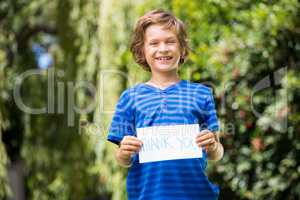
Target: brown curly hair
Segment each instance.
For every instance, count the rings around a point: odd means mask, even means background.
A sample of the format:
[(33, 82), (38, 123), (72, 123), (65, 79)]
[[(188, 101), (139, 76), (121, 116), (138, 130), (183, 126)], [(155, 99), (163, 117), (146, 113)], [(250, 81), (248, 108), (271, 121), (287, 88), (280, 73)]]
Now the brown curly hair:
[(158, 10), (153, 10), (146, 13), (146, 14), (139, 18), (134, 29), (133, 35), (130, 47), (132, 53), (135, 61), (145, 69), (145, 70), (150, 71), (150, 67), (147, 62), (144, 53), (144, 38), (146, 29), (151, 25), (157, 24), (162, 25), (167, 29), (171, 29), (174, 28), (176, 32), (179, 41), (180, 47), (181, 56), (180, 58), (179, 65), (185, 62), (188, 55), (190, 49), (188, 43), (187, 37), (186, 28), (185, 24), (180, 20), (175, 17), (172, 13), (165, 11), (161, 9), (156, 9)]

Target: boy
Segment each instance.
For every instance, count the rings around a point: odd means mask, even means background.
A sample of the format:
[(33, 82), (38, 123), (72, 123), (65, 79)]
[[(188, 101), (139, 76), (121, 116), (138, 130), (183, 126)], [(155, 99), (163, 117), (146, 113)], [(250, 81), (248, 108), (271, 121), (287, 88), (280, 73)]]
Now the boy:
[[(108, 136), (108, 140), (119, 145), (116, 154), (116, 160), (121, 166), (130, 167), (127, 178), (127, 191), (129, 200), (161, 200), (175, 199), (186, 200), (208, 200), (217, 199), (219, 194), (218, 187), (209, 182), (205, 174), (206, 158), (213, 160), (219, 160), (223, 155), (223, 148), (215, 132), (219, 129), (212, 93), (210, 89), (201, 84), (193, 83), (180, 79), (177, 72), (179, 67), (185, 60), (188, 54), (188, 49), (187, 37), (184, 24), (170, 13), (162, 10), (154, 10), (147, 13), (138, 20), (134, 33), (131, 48), (135, 61), (152, 73), (149, 82), (139, 84), (124, 91), (119, 99)], [(139, 153), (143, 142), (136, 137), (136, 128), (170, 125), (182, 125), (184, 124), (199, 124), (202, 130), (195, 139), (198, 147), (206, 147), (201, 158), (167, 160), (144, 163), (139, 163)]]

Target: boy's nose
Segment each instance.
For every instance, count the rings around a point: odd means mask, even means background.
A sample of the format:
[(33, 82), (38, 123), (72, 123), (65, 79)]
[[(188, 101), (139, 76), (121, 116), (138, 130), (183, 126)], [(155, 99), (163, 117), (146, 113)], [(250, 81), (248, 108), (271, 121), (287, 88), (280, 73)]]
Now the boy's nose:
[(168, 51), (168, 48), (166, 44), (165, 43), (161, 43), (159, 46), (159, 50), (160, 52), (164, 52)]

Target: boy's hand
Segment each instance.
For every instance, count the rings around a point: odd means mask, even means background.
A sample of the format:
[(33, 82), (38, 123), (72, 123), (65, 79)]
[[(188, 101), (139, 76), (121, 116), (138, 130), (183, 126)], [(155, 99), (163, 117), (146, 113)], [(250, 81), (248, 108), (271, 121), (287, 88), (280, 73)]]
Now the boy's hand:
[(120, 162), (120, 164), (125, 165), (130, 165), (131, 158), (135, 152), (136, 154), (140, 149), (142, 145), (142, 141), (133, 136), (125, 136), (120, 143), (120, 145), (117, 153), (117, 157)]
[(205, 147), (206, 151), (208, 151), (210, 149), (215, 149), (217, 147), (217, 143), (216, 138), (214, 133), (208, 130), (204, 130), (200, 132), (198, 136), (197, 134), (196, 141), (196, 145), (197, 143), (198, 147)]

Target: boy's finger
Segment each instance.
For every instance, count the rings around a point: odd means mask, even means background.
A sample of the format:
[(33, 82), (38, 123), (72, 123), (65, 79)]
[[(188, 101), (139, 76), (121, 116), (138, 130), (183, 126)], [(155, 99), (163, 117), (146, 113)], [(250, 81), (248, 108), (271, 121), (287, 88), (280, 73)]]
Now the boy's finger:
[(129, 157), (135, 153), (135, 152), (132, 151), (122, 150), (122, 155), (128, 157)]
[(209, 134), (210, 133), (212, 133), (208, 130), (202, 130), (196, 137), (196, 138), (200, 138), (205, 136)]
[(199, 146), (203, 146), (208, 145), (214, 143), (214, 139), (207, 139), (207, 140), (199, 142), (197, 142), (198, 147)]
[(137, 138), (134, 136), (125, 136), (122, 141), (133, 141), (139, 143), (141, 144), (139, 145), (142, 145), (142, 141)]
[(125, 140), (121, 142), (121, 145), (130, 145), (139, 147), (143, 144), (141, 142), (133, 140)]
[(199, 142), (204, 141), (210, 139), (214, 139), (214, 135), (212, 134), (207, 134), (203, 135), (199, 135), (201, 136), (196, 138), (196, 142)]
[(137, 152), (140, 148), (140, 147), (129, 145), (124, 145), (123, 147), (122, 145), (122, 150), (131, 151)]

